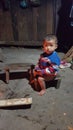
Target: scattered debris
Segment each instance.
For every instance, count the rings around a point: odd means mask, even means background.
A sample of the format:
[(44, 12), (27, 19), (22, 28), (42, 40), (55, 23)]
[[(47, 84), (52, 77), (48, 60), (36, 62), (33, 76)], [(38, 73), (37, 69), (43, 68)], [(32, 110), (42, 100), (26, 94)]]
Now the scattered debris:
[(64, 61), (61, 61), (61, 63), (59, 67), (62, 69), (64, 68), (68, 68), (71, 67), (71, 63), (68, 63)]

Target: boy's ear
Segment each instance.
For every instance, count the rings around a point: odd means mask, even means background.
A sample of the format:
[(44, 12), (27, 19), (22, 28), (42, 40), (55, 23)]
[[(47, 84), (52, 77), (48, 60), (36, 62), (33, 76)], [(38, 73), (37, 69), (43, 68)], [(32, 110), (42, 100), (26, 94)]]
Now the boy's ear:
[(55, 48), (56, 50), (58, 47), (58, 45), (56, 45)]

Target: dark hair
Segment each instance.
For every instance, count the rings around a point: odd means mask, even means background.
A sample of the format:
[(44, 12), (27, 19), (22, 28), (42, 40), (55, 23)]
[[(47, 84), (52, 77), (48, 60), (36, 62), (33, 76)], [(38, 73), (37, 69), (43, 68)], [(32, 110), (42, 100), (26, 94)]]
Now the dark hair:
[(54, 40), (56, 45), (58, 42), (58, 41), (56, 36), (52, 34), (50, 34), (46, 36), (43, 41), (47, 41), (47, 42), (51, 40)]

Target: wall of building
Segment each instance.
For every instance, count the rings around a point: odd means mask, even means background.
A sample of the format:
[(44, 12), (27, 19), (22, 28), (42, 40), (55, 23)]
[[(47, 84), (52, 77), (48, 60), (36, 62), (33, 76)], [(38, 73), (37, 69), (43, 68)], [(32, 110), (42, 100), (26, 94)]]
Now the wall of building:
[(40, 0), (41, 2), (41, 4), (40, 5), (36, 7), (32, 6), (28, 6), (27, 8), (21, 8), (20, 5), (20, 0), (10, 0), (10, 4), (9, 2), (7, 7), (7, 4), (5, 9), (5, 6), (3, 9), (3, 6), (1, 2), (0, 3), (0, 44), (11, 45), (37, 45), (37, 46), (41, 45), (41, 42), (44, 36), (51, 33), (51, 34), (55, 33), (56, 25), (56, 11), (57, 11), (55, 7), (56, 7), (56, 0)]

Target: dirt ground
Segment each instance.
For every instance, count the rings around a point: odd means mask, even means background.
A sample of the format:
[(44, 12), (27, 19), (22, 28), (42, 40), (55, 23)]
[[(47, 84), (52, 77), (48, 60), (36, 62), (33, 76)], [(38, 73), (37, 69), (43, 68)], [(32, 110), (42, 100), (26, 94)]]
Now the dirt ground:
[[(73, 130), (73, 70), (72, 70), (69, 68), (64, 68), (66, 69), (61, 69), (59, 73), (60, 73), (62, 80), (59, 89), (56, 89), (53, 87), (46, 89), (46, 93), (42, 96), (39, 96), (36, 91), (33, 90), (29, 84), (27, 79), (21, 79), (11, 80), (10, 79), (9, 84), (7, 84), (1, 80), (0, 81), (0, 92), (4, 93), (3, 94), (0, 98), (2, 101), (2, 99), (13, 98), (30, 97), (32, 97), (32, 104), (30, 108), (26, 109), (24, 107), (22, 108), (21, 109), (19, 105), (17, 108), (11, 109), (13, 108), (5, 109), (0, 108), (0, 130)], [(40, 49), (33, 49), (10, 47), (11, 48), (5, 47), (2, 48), (3, 57), (4, 55), (3, 63), (7, 64), (10, 63), (31, 63), (36, 64), (40, 54), (43, 51)], [(64, 54), (63, 53), (59, 53), (61, 59)], [(1, 62), (0, 64), (2, 64)]]

